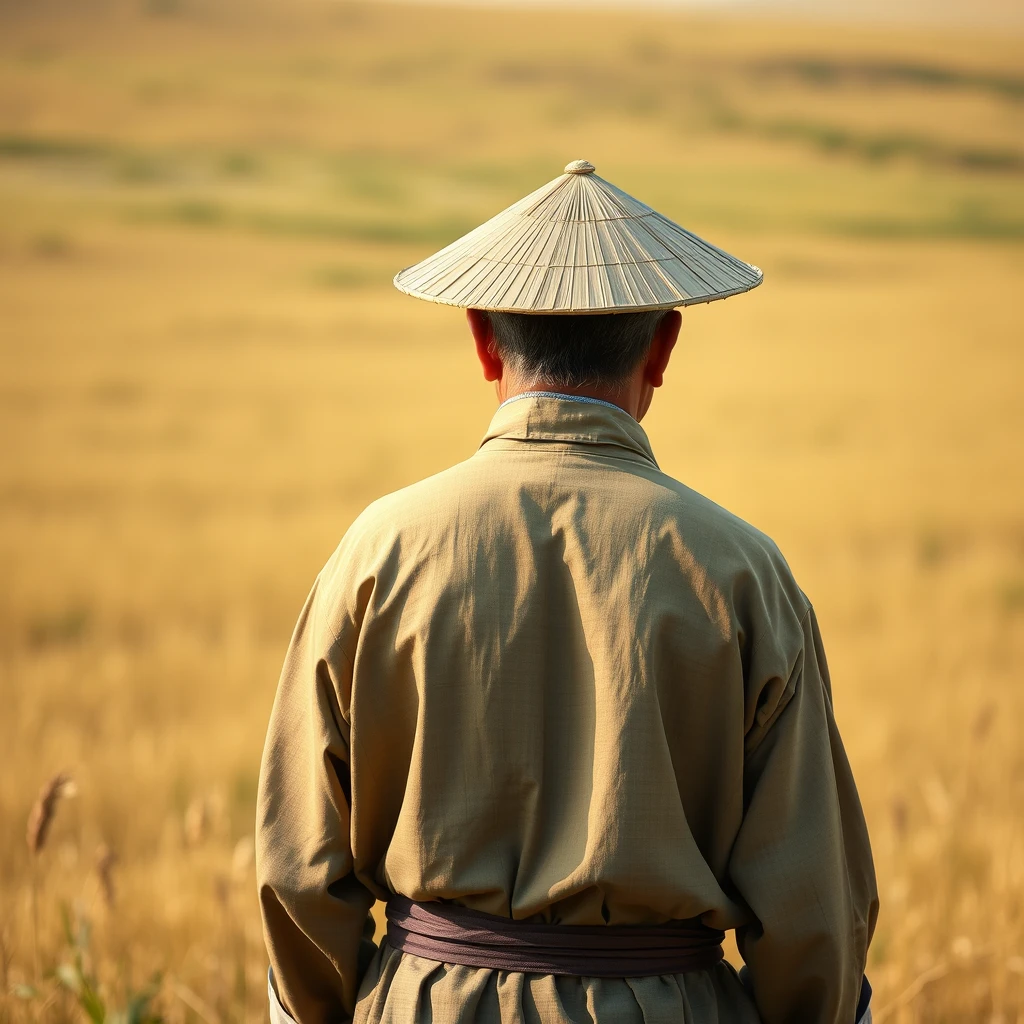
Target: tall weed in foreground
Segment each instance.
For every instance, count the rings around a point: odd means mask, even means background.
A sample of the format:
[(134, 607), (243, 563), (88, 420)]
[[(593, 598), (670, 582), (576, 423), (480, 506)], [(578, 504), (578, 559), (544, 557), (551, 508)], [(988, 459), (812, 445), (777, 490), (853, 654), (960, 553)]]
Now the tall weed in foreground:
[[(62, 802), (78, 794), (76, 782), (64, 771), (46, 780), (29, 812), (26, 832), (29, 860), (22, 889), (26, 912), (19, 916), (13, 903), (0, 907), (0, 1024), (72, 1024), (185, 1024), (196, 1021), (209, 1024), (259, 1020), (246, 1005), (248, 995), (255, 1004), (263, 996), (247, 981), (247, 971), (253, 967), (249, 935), (236, 904), (236, 887), (249, 879), (253, 845), (248, 837), (236, 842), (221, 871), (218, 853), (206, 848), (217, 817), (218, 800), (204, 797), (191, 801), (181, 823), (186, 853), (202, 857), (204, 867), (213, 868), (208, 903), (218, 925), (201, 933), (211, 943), (203, 948), (200, 971), (207, 975), (206, 998), (188, 983), (197, 973), (195, 942), (186, 947), (184, 957), (177, 956), (169, 935), (156, 935), (157, 955), (137, 955), (139, 927), (127, 907), (118, 906), (118, 856), (108, 844), (100, 843), (83, 889), (59, 860), (47, 865), (47, 847)], [(52, 924), (54, 912), (59, 910), (59, 941)], [(261, 960), (253, 973), (264, 970)], [(223, 955), (213, 952), (222, 944)], [(214, 853), (212, 861), (201, 855)]]
[(44, 784), (30, 812), (26, 832), (26, 838), (31, 860), (31, 903), (34, 977), (38, 983), (40, 975), (39, 930), (39, 871), (38, 860), (44, 849), (59, 801), (76, 795), (75, 783), (67, 773), (58, 772)]

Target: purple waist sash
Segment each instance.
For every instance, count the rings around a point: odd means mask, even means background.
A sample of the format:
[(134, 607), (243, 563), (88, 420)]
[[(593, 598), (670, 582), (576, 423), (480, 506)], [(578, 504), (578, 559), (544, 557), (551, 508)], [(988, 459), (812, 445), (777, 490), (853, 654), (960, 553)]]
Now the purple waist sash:
[(416, 902), (400, 895), (392, 895), (386, 903), (387, 941), (393, 949), (440, 962), (525, 973), (621, 978), (663, 975), (710, 968), (723, 959), (723, 932), (702, 924), (699, 919), (676, 920), (656, 925), (618, 925), (578, 926), (519, 921), (439, 902)]

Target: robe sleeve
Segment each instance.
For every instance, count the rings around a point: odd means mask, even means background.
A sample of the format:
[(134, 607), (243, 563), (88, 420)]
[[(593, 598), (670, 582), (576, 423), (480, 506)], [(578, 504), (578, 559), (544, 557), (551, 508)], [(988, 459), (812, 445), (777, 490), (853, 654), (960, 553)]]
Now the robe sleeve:
[(326, 620), (318, 579), (300, 616), (286, 656), (269, 725), (259, 779), (256, 828), (257, 882), (266, 945), (270, 959), (272, 1019), (281, 1019), (282, 1012), (301, 1024), (339, 1024), (351, 1020), (360, 981), (373, 955), (371, 907), (375, 897), (355, 876), (350, 840), (350, 782), (349, 727), (344, 711), (349, 705), (352, 670), (345, 644)]
[(779, 694), (772, 706), (762, 708), (747, 735), (744, 772), (744, 818), (730, 858), (730, 879), (754, 916), (752, 922), (737, 930), (737, 945), (748, 967), (750, 982), (763, 1024), (851, 1024), (855, 1019), (867, 952), (878, 910), (877, 892), (867, 829), (848, 760), (833, 716), (831, 686), (814, 610), (808, 609), (801, 623), (803, 642), (788, 676), (767, 681), (763, 691)]

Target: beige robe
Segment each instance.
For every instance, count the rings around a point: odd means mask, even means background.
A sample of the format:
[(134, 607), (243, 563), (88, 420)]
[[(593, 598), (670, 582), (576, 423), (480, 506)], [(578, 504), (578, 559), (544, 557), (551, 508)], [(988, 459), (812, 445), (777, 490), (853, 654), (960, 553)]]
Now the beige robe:
[[(658, 469), (645, 432), (626, 412), (605, 404), (538, 395), (500, 406), (477, 453), (459, 465), (372, 503), (353, 523), (313, 586), (290, 643), (270, 722), (260, 777), (257, 829), (258, 884), (268, 950), (281, 1008), (302, 1024), (500, 1022), (852, 1024), (878, 903), (866, 825), (834, 718), (828, 671), (814, 613), (773, 541)], [(683, 974), (635, 979), (556, 977), (441, 964), (372, 944), (368, 910), (391, 890), (419, 900), (445, 899), (493, 914), (571, 924), (650, 923), (699, 915), (712, 927), (734, 930), (753, 982), (751, 995), (728, 964)]]

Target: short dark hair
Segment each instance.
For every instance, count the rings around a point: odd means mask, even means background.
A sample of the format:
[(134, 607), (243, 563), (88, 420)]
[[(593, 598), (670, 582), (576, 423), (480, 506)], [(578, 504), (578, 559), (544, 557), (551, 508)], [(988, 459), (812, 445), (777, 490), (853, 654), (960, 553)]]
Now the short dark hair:
[(612, 314), (560, 315), (487, 312), (493, 331), (495, 347), (503, 362), (517, 374), (562, 387), (611, 386), (620, 385), (648, 354), (658, 325), (668, 311), (655, 310)]

